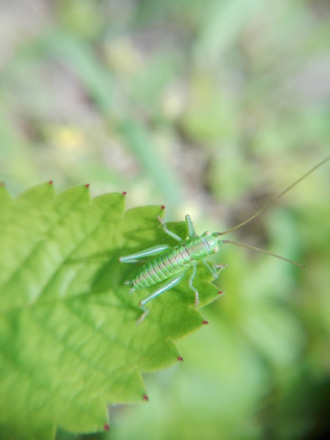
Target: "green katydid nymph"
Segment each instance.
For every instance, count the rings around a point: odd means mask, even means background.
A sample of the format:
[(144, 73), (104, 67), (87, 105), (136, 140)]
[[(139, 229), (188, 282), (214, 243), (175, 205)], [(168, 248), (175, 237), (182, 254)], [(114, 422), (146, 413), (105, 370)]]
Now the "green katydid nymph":
[(121, 263), (136, 263), (141, 259), (150, 258), (137, 272), (135, 276), (130, 280), (125, 283), (131, 286), (130, 293), (137, 290), (154, 286), (159, 285), (154, 292), (139, 302), (139, 308), (143, 311), (137, 322), (140, 322), (145, 318), (149, 311), (145, 306), (146, 303), (168, 290), (179, 284), (190, 269), (191, 271), (188, 283), (195, 296), (195, 306), (199, 305), (199, 293), (193, 283), (196, 276), (198, 263), (201, 262), (209, 271), (216, 280), (224, 266), (222, 265), (212, 265), (205, 259), (210, 255), (219, 252), (221, 245), (229, 243), (255, 250), (275, 257), (304, 268), (304, 266), (288, 259), (264, 250), (249, 245), (234, 241), (221, 239), (222, 236), (235, 230), (241, 227), (255, 218), (267, 209), (310, 174), (327, 162), (330, 158), (330, 156), (308, 171), (279, 194), (273, 198), (254, 214), (239, 224), (223, 232), (205, 232), (200, 236), (196, 234), (193, 224), (189, 215), (185, 216), (187, 235), (187, 239), (184, 240), (176, 234), (168, 229), (162, 218), (158, 217), (165, 233), (178, 242), (178, 246), (172, 247), (168, 244), (158, 245), (150, 248), (127, 256), (119, 257)]

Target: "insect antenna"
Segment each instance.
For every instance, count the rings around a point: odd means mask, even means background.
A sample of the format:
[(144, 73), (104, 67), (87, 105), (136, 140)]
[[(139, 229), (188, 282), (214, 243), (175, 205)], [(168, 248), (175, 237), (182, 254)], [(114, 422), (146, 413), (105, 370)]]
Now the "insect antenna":
[(306, 266), (284, 257), (280, 256), (276, 254), (259, 248), (249, 245), (240, 242), (228, 240), (223, 240), (222, 243), (228, 243), (236, 245), (250, 249), (272, 256), (290, 263), (302, 268), (305, 268)]
[[(271, 206), (279, 199), (283, 196), (313, 172), (320, 167), (325, 163), (330, 160), (330, 157), (328, 157), (316, 165), (304, 174), (285, 189), (279, 194), (273, 198), (254, 214), (242, 222), (235, 226), (223, 232), (216, 233), (216, 235), (224, 235), (238, 229), (252, 220), (258, 216), (267, 209)], [(259, 249), (257, 249), (263, 252), (268, 253)], [(280, 258), (285, 259), (281, 257)]]

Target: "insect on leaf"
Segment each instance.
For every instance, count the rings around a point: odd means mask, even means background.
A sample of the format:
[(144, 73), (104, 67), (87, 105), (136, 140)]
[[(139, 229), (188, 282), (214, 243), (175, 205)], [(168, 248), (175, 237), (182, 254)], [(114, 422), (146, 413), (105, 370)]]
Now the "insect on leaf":
[[(180, 356), (173, 340), (189, 333), (202, 325), (203, 319), (194, 307), (194, 298), (185, 282), (151, 304), (152, 312), (144, 322), (137, 326), (136, 321), (141, 312), (137, 306), (139, 299), (146, 294), (146, 289), (130, 295), (124, 281), (133, 276), (136, 266), (119, 264), (119, 256), (146, 248), (156, 243), (170, 243), (171, 239), (164, 233), (157, 217), (164, 211), (158, 206), (136, 208), (125, 212), (125, 198), (123, 194), (112, 193), (91, 199), (87, 186), (80, 186), (56, 195), (50, 182), (31, 189), (14, 200), (9, 196), (4, 186), (0, 186), (0, 314), (0, 438), (47, 440), (53, 438), (57, 426), (72, 432), (92, 432), (104, 430), (109, 423), (107, 405), (130, 402), (142, 402), (147, 399), (141, 373), (160, 369), (175, 363)], [(207, 303), (217, 297), (217, 289), (210, 284), (210, 276), (203, 270), (197, 282), (201, 287), (201, 304)]]

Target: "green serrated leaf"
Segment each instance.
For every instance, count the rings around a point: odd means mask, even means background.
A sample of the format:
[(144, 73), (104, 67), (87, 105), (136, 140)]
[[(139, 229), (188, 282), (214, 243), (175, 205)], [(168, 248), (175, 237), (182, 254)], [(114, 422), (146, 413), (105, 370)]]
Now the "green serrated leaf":
[[(194, 296), (185, 281), (150, 304), (150, 314), (139, 326), (135, 322), (141, 313), (137, 306), (139, 299), (148, 293), (147, 289), (128, 296), (128, 287), (122, 283), (137, 270), (136, 265), (123, 265), (119, 263), (119, 256), (138, 251), (160, 242), (171, 242), (171, 238), (166, 236), (156, 217), (164, 211), (158, 206), (141, 207), (124, 212), (125, 195), (114, 193), (104, 195), (91, 200), (87, 186), (79, 186), (55, 196), (52, 183), (47, 183), (31, 189), (13, 201), (0, 187), (0, 222), (1, 226), (0, 251), (0, 438), (51, 439), (57, 426), (73, 432), (93, 432), (103, 430), (108, 421), (107, 404), (144, 401), (145, 390), (141, 373), (160, 369), (175, 363), (179, 354), (173, 341), (202, 326), (202, 318), (194, 306)], [(202, 269), (196, 284), (200, 289), (202, 305), (209, 303), (217, 297), (216, 288), (209, 283), (211, 277)], [(182, 223), (170, 224), (179, 233), (183, 234)]]

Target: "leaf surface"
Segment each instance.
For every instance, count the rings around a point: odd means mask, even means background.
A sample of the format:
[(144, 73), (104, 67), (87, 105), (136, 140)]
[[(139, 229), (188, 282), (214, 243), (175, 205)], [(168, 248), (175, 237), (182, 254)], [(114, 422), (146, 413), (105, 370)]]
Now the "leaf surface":
[[(118, 258), (160, 243), (175, 244), (164, 232), (156, 217), (164, 212), (159, 206), (140, 207), (125, 211), (125, 195), (112, 193), (91, 199), (86, 186), (75, 187), (56, 196), (52, 184), (47, 183), (31, 189), (16, 199), (10, 198), (4, 186), (0, 186), (0, 314), (0, 438), (52, 439), (57, 426), (72, 432), (91, 432), (103, 430), (108, 421), (107, 405), (144, 401), (146, 393), (141, 373), (158, 370), (176, 362), (179, 354), (173, 341), (200, 327), (203, 319), (193, 305), (194, 295), (185, 280), (176, 288), (165, 293), (150, 303), (150, 314), (139, 326), (135, 323), (141, 312), (137, 306), (139, 299), (151, 293), (147, 288), (130, 295), (124, 281), (131, 278), (138, 268), (137, 264), (120, 264)], [(217, 298), (217, 289), (209, 283), (209, 275), (201, 267), (196, 285), (200, 292), (202, 306)], [(171, 229), (184, 236), (183, 223), (171, 223)]]

